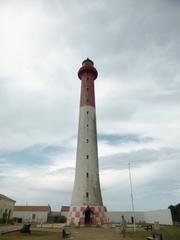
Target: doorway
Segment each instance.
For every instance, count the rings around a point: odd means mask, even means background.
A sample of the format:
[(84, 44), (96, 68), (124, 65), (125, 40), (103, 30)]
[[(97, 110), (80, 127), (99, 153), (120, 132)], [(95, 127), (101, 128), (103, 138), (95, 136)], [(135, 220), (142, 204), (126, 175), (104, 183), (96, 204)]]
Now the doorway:
[(93, 214), (92, 210), (88, 207), (87, 207), (84, 212), (85, 218), (85, 225), (90, 225), (91, 223), (91, 214)]
[(88, 224), (90, 224), (91, 211), (88, 207), (88, 209), (86, 209), (85, 214), (85, 222), (86, 226)]

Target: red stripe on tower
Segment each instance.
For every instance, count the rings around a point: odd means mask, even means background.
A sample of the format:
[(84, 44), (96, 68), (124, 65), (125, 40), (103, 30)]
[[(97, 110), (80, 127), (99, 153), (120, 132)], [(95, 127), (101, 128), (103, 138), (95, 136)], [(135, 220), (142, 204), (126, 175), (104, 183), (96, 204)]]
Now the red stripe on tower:
[(95, 107), (95, 100), (94, 85), (94, 81), (97, 77), (98, 73), (95, 67), (94, 68), (94, 63), (89, 59), (87, 57), (87, 59), (83, 61), (82, 66), (79, 70), (78, 73), (78, 75), (81, 81), (81, 94), (80, 103), (80, 107), (87, 105), (94, 107)]

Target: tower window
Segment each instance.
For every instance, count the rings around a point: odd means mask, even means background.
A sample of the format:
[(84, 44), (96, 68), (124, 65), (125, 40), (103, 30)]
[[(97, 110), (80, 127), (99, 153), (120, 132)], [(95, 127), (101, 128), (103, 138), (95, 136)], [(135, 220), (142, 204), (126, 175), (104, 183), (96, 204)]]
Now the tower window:
[(86, 159), (90, 158), (89, 157), (89, 155), (86, 155)]
[(88, 97), (86, 101), (88, 102), (89, 101)]
[(86, 89), (88, 92), (89, 88), (89, 87), (87, 87)]
[(86, 126), (87, 127), (89, 127), (88, 123)]
[(89, 112), (87, 110), (87, 116)]
[(87, 179), (89, 175), (87, 172), (86, 175)]
[(87, 191), (86, 193), (86, 198), (88, 198), (89, 197), (89, 193)]
[(86, 139), (86, 143), (90, 142), (88, 141), (90, 140)]

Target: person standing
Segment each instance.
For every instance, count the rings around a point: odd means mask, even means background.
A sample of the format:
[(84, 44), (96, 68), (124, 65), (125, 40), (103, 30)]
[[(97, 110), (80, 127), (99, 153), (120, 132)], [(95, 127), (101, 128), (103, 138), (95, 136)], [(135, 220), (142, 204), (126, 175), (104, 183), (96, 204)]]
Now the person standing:
[(122, 220), (121, 221), (121, 232), (123, 236), (124, 239), (126, 236), (127, 222), (125, 218), (123, 217), (125, 216), (121, 216)]

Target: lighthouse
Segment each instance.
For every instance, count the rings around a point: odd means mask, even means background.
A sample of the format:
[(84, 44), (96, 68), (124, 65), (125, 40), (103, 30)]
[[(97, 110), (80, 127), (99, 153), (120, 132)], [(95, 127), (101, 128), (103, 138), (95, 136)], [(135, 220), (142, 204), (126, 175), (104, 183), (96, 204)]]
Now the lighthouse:
[(99, 177), (98, 156), (97, 138), (96, 119), (95, 96), (94, 86), (94, 82), (98, 75), (98, 73), (94, 65), (93, 61), (87, 58), (87, 59), (83, 61), (81, 66), (78, 72), (78, 76), (81, 81), (80, 109), (79, 116), (78, 139), (77, 145), (76, 164), (75, 178), (70, 209), (69, 210), (67, 222), (69, 225), (73, 224), (82, 226), (87, 225), (105, 224), (107, 222), (106, 209), (103, 205), (102, 197), (101, 193)]

